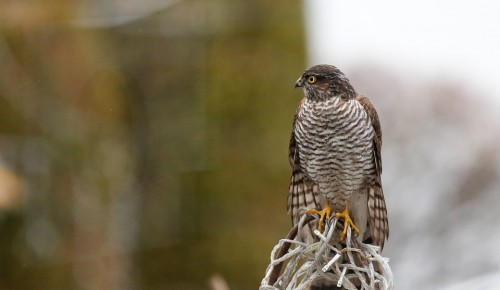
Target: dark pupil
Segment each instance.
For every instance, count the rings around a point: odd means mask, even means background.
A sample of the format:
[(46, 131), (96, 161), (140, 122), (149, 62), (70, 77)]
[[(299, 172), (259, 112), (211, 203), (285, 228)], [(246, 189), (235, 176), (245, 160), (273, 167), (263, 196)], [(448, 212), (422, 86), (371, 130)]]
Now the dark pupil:
[(315, 78), (314, 77), (310, 77), (309, 80), (310, 82), (314, 82)]

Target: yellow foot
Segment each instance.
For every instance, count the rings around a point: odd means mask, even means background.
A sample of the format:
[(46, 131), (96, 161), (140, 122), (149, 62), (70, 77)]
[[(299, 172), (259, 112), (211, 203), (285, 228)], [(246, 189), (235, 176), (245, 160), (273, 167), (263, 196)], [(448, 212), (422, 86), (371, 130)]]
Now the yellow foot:
[(349, 215), (347, 205), (345, 209), (343, 212), (335, 214), (335, 218), (342, 218), (344, 221), (344, 226), (340, 241), (344, 241), (346, 237), (348, 225), (350, 225), (352, 230), (358, 234), (359, 234), (359, 230), (358, 229), (354, 224)]
[(307, 214), (317, 214), (321, 217), (320, 218), (318, 225), (318, 229), (321, 233), (323, 230), (323, 224), (325, 220), (326, 217), (326, 219), (330, 218), (332, 212), (331, 210), (330, 203), (327, 201), (324, 207), (321, 211), (319, 211), (315, 209), (309, 209), (307, 210)]

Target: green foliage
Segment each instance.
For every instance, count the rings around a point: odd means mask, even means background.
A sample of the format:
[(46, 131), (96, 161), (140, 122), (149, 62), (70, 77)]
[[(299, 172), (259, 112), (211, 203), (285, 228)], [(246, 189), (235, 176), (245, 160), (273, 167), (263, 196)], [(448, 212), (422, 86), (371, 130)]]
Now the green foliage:
[(208, 279), (219, 272), (234, 289), (255, 289), (263, 275), (273, 243), (289, 229), (290, 221), (286, 213), (286, 198), (290, 171), (287, 154), (292, 118), (302, 92), (293, 90), (294, 80), (304, 68), (304, 42), (300, 1), (184, 1), (119, 25), (79, 26), (79, 6), (65, 5), (55, 10), (56, 2), (46, 6), (25, 7), (25, 15), (2, 19), (0, 54), (2, 60), (0, 87), (0, 155), (4, 161), (2, 165), (18, 186), (6, 192), (18, 203), (0, 203), (0, 253), (3, 263), (10, 266), (0, 268), (0, 289), (206, 289)]

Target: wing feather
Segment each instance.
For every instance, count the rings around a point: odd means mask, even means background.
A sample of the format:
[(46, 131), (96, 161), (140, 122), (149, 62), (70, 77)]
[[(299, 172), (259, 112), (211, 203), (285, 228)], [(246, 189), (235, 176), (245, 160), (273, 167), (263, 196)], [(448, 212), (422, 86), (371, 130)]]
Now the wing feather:
[(378, 114), (369, 99), (363, 96), (358, 96), (356, 99), (362, 104), (370, 119), (375, 132), (373, 143), (374, 152), (373, 156), (376, 168), (376, 182), (374, 187), (369, 189), (368, 198), (368, 207), (370, 219), (369, 220), (370, 233), (374, 244), (383, 248), (385, 241), (389, 236), (389, 229), (386, 205), (381, 181), (382, 167), (381, 155), (382, 139), (382, 133)]

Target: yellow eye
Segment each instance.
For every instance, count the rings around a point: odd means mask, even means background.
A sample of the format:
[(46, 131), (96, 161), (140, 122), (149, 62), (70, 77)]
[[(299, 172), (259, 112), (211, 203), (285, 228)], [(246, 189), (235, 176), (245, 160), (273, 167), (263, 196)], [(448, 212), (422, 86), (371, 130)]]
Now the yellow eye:
[(310, 76), (309, 78), (308, 76), (308, 80), (307, 78), (308, 83), (313, 84), (317, 82), (317, 78), (314, 76)]

